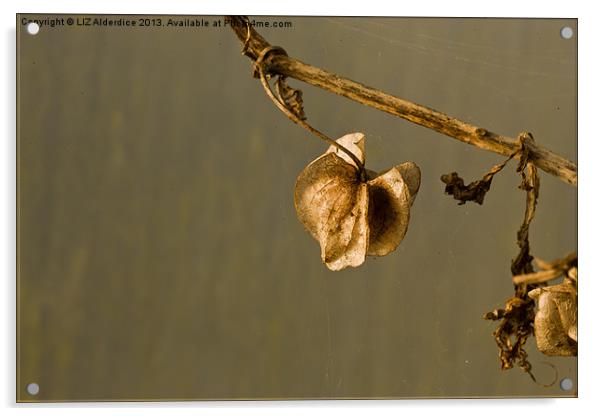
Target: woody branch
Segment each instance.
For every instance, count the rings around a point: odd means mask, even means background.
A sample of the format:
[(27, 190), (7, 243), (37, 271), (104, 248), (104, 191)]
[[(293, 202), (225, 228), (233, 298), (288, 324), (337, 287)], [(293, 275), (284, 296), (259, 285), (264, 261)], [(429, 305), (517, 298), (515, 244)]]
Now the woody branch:
[[(263, 62), (267, 72), (293, 78), (345, 97), (349, 99), (399, 117), (479, 148), (506, 156), (514, 154), (518, 157), (519, 142), (509, 137), (498, 134), (484, 128), (470, 124), (441, 112), (400, 98), (303, 62), (282, 54), (273, 54)], [(577, 165), (572, 162), (532, 141), (529, 147), (530, 158), (537, 167), (571, 185), (577, 186)], [(255, 61), (262, 51), (271, 46), (255, 29), (247, 25), (247, 19), (243, 16), (226, 16), (226, 20), (236, 35), (245, 46), (244, 54)]]

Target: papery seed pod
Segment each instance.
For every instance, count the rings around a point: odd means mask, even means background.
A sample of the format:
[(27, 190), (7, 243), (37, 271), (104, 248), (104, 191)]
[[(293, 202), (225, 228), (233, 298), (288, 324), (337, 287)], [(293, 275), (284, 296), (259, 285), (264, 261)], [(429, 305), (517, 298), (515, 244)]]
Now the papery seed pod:
[[(330, 270), (340, 270), (346, 267), (356, 267), (364, 263), (366, 255), (383, 256), (396, 249), (406, 233), (409, 221), (410, 209), (420, 185), (420, 171), (417, 165), (412, 162), (407, 162), (379, 174), (367, 170), (367, 179), (362, 181), (357, 167), (350, 156), (333, 145), (324, 154), (313, 161), (300, 173), (295, 186), (295, 206), (299, 220), (316, 240), (320, 243), (322, 260)], [(338, 139), (337, 142), (353, 153), (364, 164), (364, 135), (360, 133), (352, 133)]]
[(534, 289), (529, 292), (529, 297), (537, 301), (537, 310), (534, 322), (535, 336), (538, 349), (544, 354), (552, 356), (577, 356), (577, 293), (574, 285), (568, 278), (562, 284)]

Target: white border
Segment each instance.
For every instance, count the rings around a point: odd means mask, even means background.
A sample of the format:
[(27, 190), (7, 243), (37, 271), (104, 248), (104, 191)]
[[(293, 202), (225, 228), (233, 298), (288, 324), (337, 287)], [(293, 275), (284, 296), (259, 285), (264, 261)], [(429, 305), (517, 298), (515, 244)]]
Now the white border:
[[(0, 257), (3, 287), (1, 303), (2, 317), (0, 324), (2, 371), (0, 378), (0, 405), (7, 408), (8, 413), (29, 414), (40, 411), (44, 414), (159, 414), (238, 413), (243, 410), (249, 414), (304, 414), (308, 412), (330, 415), (334, 413), (357, 414), (397, 414), (417, 411), (441, 414), (505, 414), (522, 411), (538, 414), (575, 414), (588, 413), (589, 407), (599, 402), (599, 378), (601, 341), (599, 333), (601, 314), (596, 307), (601, 291), (602, 274), (595, 267), (595, 249), (600, 243), (600, 207), (597, 195), (602, 192), (597, 167), (602, 163), (594, 158), (602, 153), (600, 133), (595, 124), (600, 118), (600, 41), (601, 14), (595, 10), (594, 1), (555, 1), (535, 2), (508, 0), (502, 2), (458, 1), (391, 2), (376, 0), (361, 2), (340, 1), (329, 3), (317, 0), (252, 2), (246, 1), (212, 2), (171, 0), (162, 2), (140, 2), (120, 0), (105, 0), (101, 2), (58, 1), (22, 1), (15, 4), (2, 3), (3, 40), (1, 44), (3, 96), (0, 125), (3, 129), (0, 169), (0, 193), (3, 198), (0, 216), (1, 242)], [(160, 403), (100, 404), (15, 405), (15, 136), (15, 16), (16, 12), (47, 13), (128, 13), (187, 14), (325, 15), (365, 15), (508, 17), (565, 17), (578, 18), (579, 60), (579, 246), (581, 289), (580, 306), (579, 399), (449, 400), (409, 401), (260, 402)]]

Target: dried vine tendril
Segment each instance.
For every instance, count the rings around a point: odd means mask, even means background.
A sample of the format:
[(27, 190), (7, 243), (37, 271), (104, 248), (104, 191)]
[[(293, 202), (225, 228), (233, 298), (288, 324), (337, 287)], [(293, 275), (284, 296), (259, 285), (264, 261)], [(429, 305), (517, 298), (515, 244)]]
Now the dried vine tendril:
[[(484, 315), (484, 319), (501, 321), (493, 335), (499, 350), (499, 354), (502, 370), (510, 369), (517, 365), (530, 376), (535, 383), (547, 387), (556, 383), (557, 375), (552, 383), (542, 384), (537, 381), (532, 371), (532, 366), (528, 359), (528, 355), (524, 347), (529, 337), (534, 334), (535, 302), (528, 295), (529, 291), (537, 287), (531, 284), (515, 282), (514, 287), (515, 291), (514, 296), (507, 301), (504, 309), (497, 309)], [(533, 136), (529, 133), (521, 133), (518, 139), (520, 144), (519, 151), (521, 157), (516, 171), (521, 174), (522, 180), (519, 188), (526, 191), (526, 204), (524, 218), (517, 234), (518, 255), (512, 260), (511, 267), (512, 276), (530, 274), (534, 271), (532, 263), (534, 257), (530, 254), (529, 233), (529, 227), (534, 217), (539, 193), (539, 178), (536, 168), (530, 158), (529, 145), (533, 143)], [(551, 363), (545, 363), (551, 366), (556, 369)]]
[(289, 108), (290, 105), (282, 95), (283, 91), (298, 96), (299, 98), (300, 94), (286, 85), (284, 81), (284, 77), (280, 76), (277, 85), (277, 92), (278, 96), (275, 95), (268, 81), (268, 74), (266, 74), (265, 63), (266, 58), (271, 54), (278, 54), (287, 55), (285, 50), (277, 46), (270, 46), (261, 51), (254, 65), (254, 70), (259, 77), (266, 93), (279, 110), (283, 112), (290, 120), (301, 126), (319, 138), (334, 146), (349, 156), (356, 166), (359, 174), (360, 180), (365, 183), (367, 176), (366, 171), (363, 163), (357, 157), (354, 153), (339, 143), (313, 127), (303, 120), (304, 117), (300, 101), (296, 100), (297, 106)]

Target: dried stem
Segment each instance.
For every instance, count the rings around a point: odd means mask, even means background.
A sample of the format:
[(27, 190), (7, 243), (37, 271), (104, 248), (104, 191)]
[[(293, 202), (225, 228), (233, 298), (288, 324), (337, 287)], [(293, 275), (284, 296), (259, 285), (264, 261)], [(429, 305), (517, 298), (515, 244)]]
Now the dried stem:
[[(317, 67), (312, 66), (285, 55), (274, 55), (266, 62), (266, 72), (291, 77), (385, 112), (402, 118), (477, 147), (506, 156), (514, 154), (521, 145), (511, 138), (497, 134), (481, 127), (469, 124), (443, 113), (388, 94), (379, 90), (345, 78)], [(577, 167), (574, 163), (558, 155), (535, 143), (529, 143), (530, 158), (537, 167), (571, 185), (577, 186)], [(251, 27), (249, 32), (246, 18), (242, 16), (227, 16), (226, 20), (245, 47), (243, 53), (255, 61), (262, 51), (271, 45)]]
[(540, 259), (533, 257), (533, 261), (540, 270), (540, 271), (531, 273), (521, 274), (513, 276), (513, 282), (515, 285), (526, 284), (531, 285), (546, 282), (557, 278), (563, 275), (568, 276), (571, 269), (577, 266), (577, 252), (572, 252), (563, 258), (555, 260), (551, 262), (546, 262)]
[[(519, 253), (513, 260), (511, 266), (511, 271), (513, 276), (522, 274), (533, 273), (533, 269), (532, 262), (533, 258), (530, 253), (529, 230), (530, 225), (535, 215), (539, 194), (539, 188), (540, 184), (538, 172), (532, 160), (531, 148), (534, 143), (533, 137), (530, 133), (524, 132), (519, 135), (519, 141), (521, 144), (522, 150), (517, 171), (521, 174), (522, 180), (521, 184), (519, 188), (525, 190), (526, 194), (526, 204), (524, 218), (517, 234), (517, 243), (519, 247)], [(517, 296), (525, 297), (529, 287), (525, 285), (517, 286)]]

